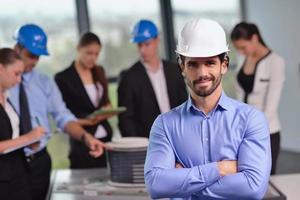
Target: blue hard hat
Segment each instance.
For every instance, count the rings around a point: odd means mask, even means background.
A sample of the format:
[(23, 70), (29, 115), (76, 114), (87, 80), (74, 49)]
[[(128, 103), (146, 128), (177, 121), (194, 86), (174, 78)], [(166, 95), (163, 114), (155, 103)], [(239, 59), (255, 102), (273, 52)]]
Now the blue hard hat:
[(44, 55), (49, 55), (47, 48), (47, 36), (45, 32), (38, 26), (34, 24), (26, 24), (17, 29), (15, 33), (14, 38), (17, 42), (19, 44), (23, 46), (31, 53), (37, 56)]
[(144, 20), (140, 20), (134, 27), (132, 33), (131, 41), (135, 43), (141, 43), (153, 38), (157, 37), (158, 35), (158, 30), (156, 26), (152, 21), (143, 19)]

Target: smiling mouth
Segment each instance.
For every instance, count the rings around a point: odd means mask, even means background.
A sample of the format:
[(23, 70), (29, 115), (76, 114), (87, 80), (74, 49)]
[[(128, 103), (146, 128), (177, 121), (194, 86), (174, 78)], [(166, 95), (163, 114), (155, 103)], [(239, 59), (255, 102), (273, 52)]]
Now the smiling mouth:
[(195, 85), (206, 86), (212, 81), (210, 80), (203, 80), (195, 82), (194, 86)]

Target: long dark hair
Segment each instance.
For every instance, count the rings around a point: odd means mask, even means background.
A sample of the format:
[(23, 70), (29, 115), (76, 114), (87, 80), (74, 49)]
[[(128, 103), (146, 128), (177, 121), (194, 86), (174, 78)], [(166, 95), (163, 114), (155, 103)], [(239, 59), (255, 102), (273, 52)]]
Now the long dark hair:
[(82, 47), (89, 45), (93, 43), (95, 43), (99, 45), (99, 46), (103, 46), (102, 45), (100, 38), (95, 34), (91, 32), (87, 32), (83, 34), (80, 39), (78, 45), (79, 48)]
[(267, 47), (267, 46), (263, 39), (257, 26), (254, 24), (252, 23), (242, 22), (238, 24), (233, 28), (233, 29), (231, 33), (231, 40), (233, 41), (241, 39), (248, 40), (249, 40), (253, 37), (252, 36), (256, 34), (258, 37), (259, 42), (264, 46)]
[(21, 60), (21, 58), (13, 49), (7, 48), (1, 48), (0, 51), (0, 63), (5, 66), (8, 65), (12, 64), (18, 60)]
[[(100, 83), (103, 87), (104, 91), (103, 93), (102, 104), (106, 104), (111, 102), (110, 101), (108, 97), (108, 82), (106, 78), (104, 68), (100, 66), (94, 66), (91, 70), (94, 83), (96, 86), (97, 88), (97, 83)], [(87, 32), (83, 34), (80, 39), (77, 47), (80, 48), (87, 46), (94, 43), (99, 44), (97, 45), (102, 46), (102, 44), (100, 38), (95, 34), (91, 32)]]

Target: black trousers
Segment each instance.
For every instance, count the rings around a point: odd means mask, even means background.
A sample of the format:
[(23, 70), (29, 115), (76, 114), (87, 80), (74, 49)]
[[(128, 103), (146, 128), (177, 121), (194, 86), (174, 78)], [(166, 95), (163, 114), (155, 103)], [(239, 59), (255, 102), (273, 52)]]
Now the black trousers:
[(271, 175), (275, 174), (276, 172), (276, 167), (279, 154), (280, 150), (280, 132), (275, 132), (277, 133), (271, 134), (270, 138), (271, 144), (271, 148), (272, 162)]
[(7, 181), (1, 181), (0, 179), (0, 199), (3, 200), (32, 200), (30, 191), (29, 182), (27, 174), (23, 174), (23, 175)]
[(45, 149), (41, 151), (28, 158), (27, 159), (29, 166), (29, 177), (30, 183), (31, 189), (30, 187), (31, 195), (33, 200), (45, 200), (46, 198), (50, 182), (51, 164), (51, 159), (49, 154), (46, 149)]

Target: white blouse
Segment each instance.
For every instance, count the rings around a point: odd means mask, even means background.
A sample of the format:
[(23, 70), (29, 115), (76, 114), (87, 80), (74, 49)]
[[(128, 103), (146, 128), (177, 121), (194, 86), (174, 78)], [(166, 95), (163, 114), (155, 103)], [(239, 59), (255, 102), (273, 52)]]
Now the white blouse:
[[(84, 86), (89, 97), (95, 107), (97, 107), (98, 106), (101, 99), (103, 95), (103, 88), (101, 84), (97, 83), (97, 89), (94, 84), (88, 84), (84, 85)], [(98, 87), (98, 92), (97, 90)]]
[(5, 103), (4, 108), (8, 116), (9, 117), (13, 132), (12, 137), (12, 139), (18, 138), (20, 134), (19, 125), (20, 124), (19, 117), (15, 110), (8, 100), (9, 93), (5, 93), (4, 98), (5, 96)]
[[(96, 108), (99, 104), (99, 103), (103, 96), (104, 90), (102, 85), (98, 83), (97, 84), (97, 89), (94, 84), (85, 84), (84, 86), (87, 93), (91, 101)], [(107, 132), (106, 131), (102, 125), (98, 125), (97, 129), (95, 133), (95, 137), (99, 139), (107, 136)]]

